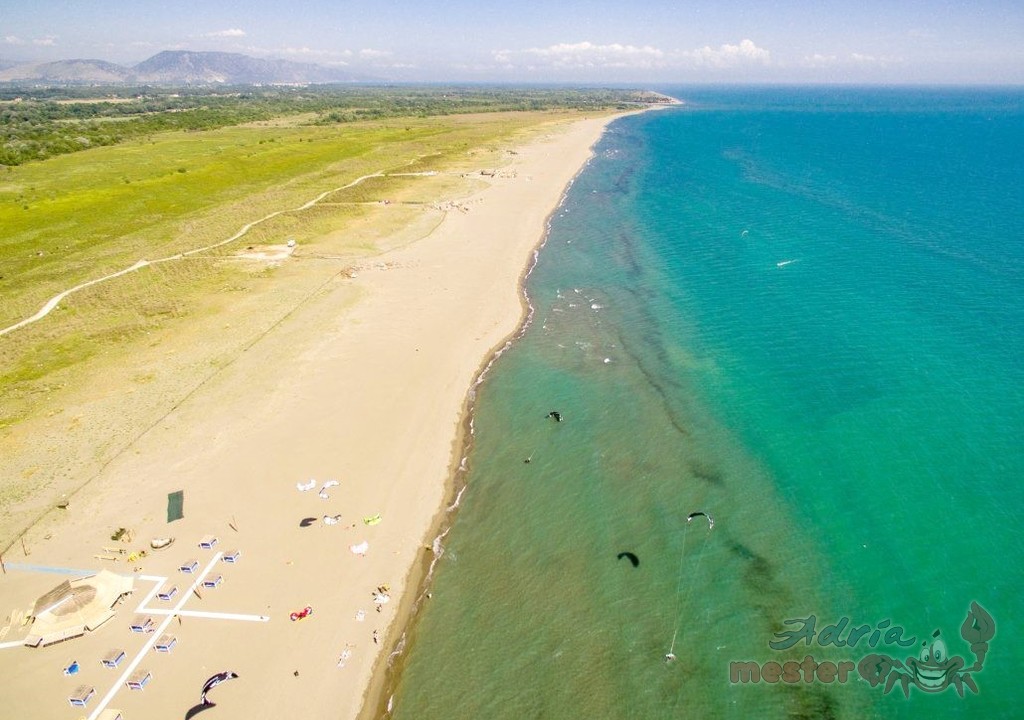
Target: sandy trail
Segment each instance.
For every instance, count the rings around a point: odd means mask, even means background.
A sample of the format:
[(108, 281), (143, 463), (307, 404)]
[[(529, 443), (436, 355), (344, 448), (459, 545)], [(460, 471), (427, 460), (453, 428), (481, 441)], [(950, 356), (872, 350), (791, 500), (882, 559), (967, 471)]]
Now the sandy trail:
[[(213, 250), (241, 239), (254, 227), (280, 215), (310, 209), (332, 194), (356, 186), (370, 178), (381, 177), (382, 173), (378, 172), (362, 176), (343, 186), (326, 191), (296, 208), (275, 211), (246, 224), (230, 237), (219, 242), (155, 260), (140, 260), (129, 267), (102, 277), (85, 282), (63, 291), (46, 302), (40, 310), (31, 316), (0, 330), (0, 337), (44, 318), (57, 307), (62, 300), (83, 289), (111, 280), (152, 265), (181, 259)], [(412, 175), (407, 173), (398, 175)]]

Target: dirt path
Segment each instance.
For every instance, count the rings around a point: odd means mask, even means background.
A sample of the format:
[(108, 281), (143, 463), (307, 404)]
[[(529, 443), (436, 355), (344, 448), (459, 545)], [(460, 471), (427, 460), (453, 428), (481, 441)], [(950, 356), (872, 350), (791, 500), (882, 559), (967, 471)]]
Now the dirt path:
[[(245, 225), (231, 237), (210, 245), (151, 261), (141, 260), (129, 267), (108, 275), (75, 286), (60, 293), (49, 300), (37, 313), (6, 328), (0, 329), (0, 337), (44, 318), (52, 311), (57, 308), (60, 302), (77, 291), (124, 275), (151, 265), (180, 259), (212, 250), (231, 243), (243, 237), (254, 227), (284, 213), (304, 211), (311, 208), (333, 193), (354, 187), (370, 178), (383, 177), (383, 173), (379, 172), (362, 176), (343, 186), (323, 192), (297, 208), (275, 211)], [(414, 173), (418, 175), (429, 173)], [(402, 175), (415, 175), (407, 173)]]

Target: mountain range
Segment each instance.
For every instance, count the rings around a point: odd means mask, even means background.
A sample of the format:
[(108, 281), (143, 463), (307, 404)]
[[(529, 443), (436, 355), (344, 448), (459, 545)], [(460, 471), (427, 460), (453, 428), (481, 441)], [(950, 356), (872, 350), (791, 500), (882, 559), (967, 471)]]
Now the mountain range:
[(276, 59), (258, 58), (236, 53), (181, 51), (163, 51), (133, 66), (126, 66), (95, 59), (76, 59), (39, 63), (15, 64), (8, 61), (0, 61), (0, 82), (44, 84), (145, 84), (164, 85), (305, 84), (368, 81), (375, 78), (359, 76), (345, 70), (313, 64)]

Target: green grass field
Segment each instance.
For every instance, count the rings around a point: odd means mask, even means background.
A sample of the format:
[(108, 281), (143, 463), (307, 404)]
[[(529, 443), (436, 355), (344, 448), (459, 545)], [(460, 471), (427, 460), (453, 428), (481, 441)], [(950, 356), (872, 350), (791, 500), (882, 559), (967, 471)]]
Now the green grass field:
[[(0, 337), (0, 429), (41, 411), (48, 391), (73, 384), (105, 362), (114, 362), (147, 332), (185, 322), (200, 314), (225, 312), (233, 300), (224, 291), (257, 292), (271, 270), (225, 258), (249, 247), (297, 240), (305, 253), (344, 258), (373, 255), (430, 230), (409, 209), (431, 197), (458, 197), (469, 192), (473, 182), (451, 174), (429, 178), (385, 177), (331, 195), (313, 209), (292, 211), (323, 192), (341, 187), (365, 174), (463, 169), (500, 165), (503, 148), (520, 135), (578, 114), (563, 111), (399, 119), (328, 126), (303, 125), (296, 121), (266, 122), (199, 132), (170, 132), (0, 170), (0, 329), (35, 313), (50, 298), (70, 287), (123, 269), (142, 259), (153, 260), (224, 241), (248, 223), (277, 211), (288, 211), (260, 225), (238, 241), (198, 257), (156, 265), (71, 295), (45, 319)], [(382, 198), (393, 202), (385, 208), (372, 206)]]

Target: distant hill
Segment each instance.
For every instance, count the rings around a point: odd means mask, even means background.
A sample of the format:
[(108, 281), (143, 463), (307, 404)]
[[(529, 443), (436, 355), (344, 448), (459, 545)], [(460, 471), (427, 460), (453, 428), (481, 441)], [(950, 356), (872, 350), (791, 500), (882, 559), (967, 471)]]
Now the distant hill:
[(176, 85), (243, 84), (294, 84), (348, 82), (373, 79), (355, 75), (349, 72), (318, 65), (275, 59), (257, 58), (235, 53), (179, 51), (164, 51), (132, 67), (123, 66), (98, 60), (75, 59), (44, 63), (20, 64), (0, 69), (0, 82), (21, 82), (67, 84), (117, 84), (122, 83)]
[(21, 81), (67, 83), (122, 83), (128, 81), (132, 73), (131, 69), (115, 64), (99, 60), (85, 59), (76, 59), (51, 62), (15, 65), (0, 71), (0, 81)]

